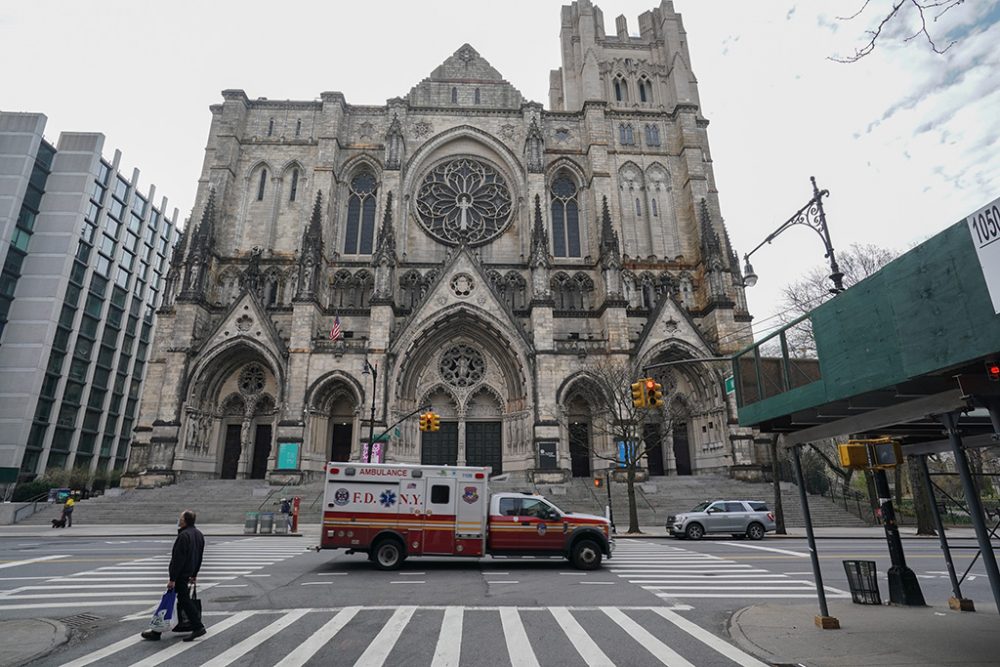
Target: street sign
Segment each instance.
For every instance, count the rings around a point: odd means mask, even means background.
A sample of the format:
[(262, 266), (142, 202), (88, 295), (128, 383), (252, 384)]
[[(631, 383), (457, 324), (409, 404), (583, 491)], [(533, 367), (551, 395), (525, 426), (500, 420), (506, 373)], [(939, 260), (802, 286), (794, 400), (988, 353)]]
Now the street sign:
[(286, 443), (279, 443), (278, 454), (277, 469), (282, 470), (294, 470), (298, 469), (298, 463), (300, 443)]
[(1000, 314), (1000, 197), (977, 211), (966, 218), (970, 233), (991, 299), (996, 314)]
[(735, 385), (734, 376), (730, 375), (725, 378), (725, 390), (727, 394), (735, 393)]

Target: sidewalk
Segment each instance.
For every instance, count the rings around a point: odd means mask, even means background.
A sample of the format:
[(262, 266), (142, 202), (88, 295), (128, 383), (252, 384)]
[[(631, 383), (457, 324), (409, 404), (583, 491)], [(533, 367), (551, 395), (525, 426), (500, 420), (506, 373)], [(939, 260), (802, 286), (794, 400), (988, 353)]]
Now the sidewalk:
[(47, 654), (57, 647), (67, 642), (70, 637), (69, 629), (58, 621), (47, 619), (20, 619), (0, 621), (0, 636), (3, 640), (0, 644), (0, 664), (9, 667), (20, 667)]
[(998, 634), (1000, 619), (991, 601), (983, 600), (977, 612), (954, 612), (946, 606), (920, 607), (868, 606), (836, 600), (830, 603), (830, 613), (840, 621), (841, 630), (822, 630), (815, 627), (813, 620), (818, 610), (815, 602), (799, 604), (760, 604), (739, 610), (731, 617), (728, 630), (733, 641), (742, 649), (776, 665), (808, 665), (812, 667), (835, 667), (869, 665), (889, 666), (894, 665), (998, 665)]
[[(60, 538), (69, 536), (84, 537), (150, 537), (175, 536), (177, 530), (174, 524), (149, 525), (143, 524), (114, 524), (96, 525), (76, 523), (72, 528), (55, 529), (42, 525), (26, 525), (0, 526), (0, 538), (11, 537), (47, 537)], [(885, 539), (884, 529), (880, 526), (869, 527), (817, 528), (813, 531), (818, 539)], [(199, 524), (198, 528), (206, 535), (214, 537), (244, 537), (243, 524)], [(631, 536), (621, 531), (615, 535), (615, 539), (632, 539), (669, 538), (666, 529), (661, 526), (644, 526), (639, 534)], [(787, 539), (805, 539), (805, 528), (788, 528), (788, 535), (767, 534), (764, 541)], [(948, 539), (976, 539), (973, 528), (950, 528), (946, 532)], [(318, 524), (300, 524), (298, 536), (318, 541), (320, 530)], [(917, 536), (915, 527), (900, 527), (901, 536), (905, 539), (938, 539), (934, 536)], [(728, 535), (719, 535), (719, 539), (733, 539)], [(284, 537), (284, 535), (267, 535), (271, 537)], [(707, 539), (715, 539), (715, 535)]]
[[(50, 537), (59, 539), (69, 537), (111, 537), (115, 538), (132, 537), (177, 537), (177, 526), (173, 524), (150, 525), (144, 524), (115, 524), (102, 525), (74, 524), (72, 528), (56, 529), (42, 525), (28, 525), (0, 526), (0, 538)], [(211, 537), (252, 537), (244, 534), (244, 524), (200, 524), (196, 526), (205, 535)], [(299, 525), (299, 533), (282, 535), (278, 534), (254, 535), (258, 537), (302, 537), (307, 538), (304, 542), (311, 540), (319, 540), (319, 525)]]

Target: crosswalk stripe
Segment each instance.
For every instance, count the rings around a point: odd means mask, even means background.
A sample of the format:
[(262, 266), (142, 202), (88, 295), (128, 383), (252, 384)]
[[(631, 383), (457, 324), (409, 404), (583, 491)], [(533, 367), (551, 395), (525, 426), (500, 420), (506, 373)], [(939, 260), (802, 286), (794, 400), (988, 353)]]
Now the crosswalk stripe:
[(352, 620), (359, 610), (359, 607), (347, 607), (342, 610), (309, 637), (292, 652), (279, 662), (274, 667), (301, 667), (345, 626)]
[(768, 667), (765, 663), (759, 661), (725, 641), (717, 637), (694, 623), (672, 611), (655, 607), (652, 611), (685, 632), (718, 652), (743, 667)]
[(202, 667), (225, 667), (235, 661), (287, 627), (305, 615), (310, 610), (304, 609), (286, 614), (266, 627), (228, 649), (208, 662), (202, 664)]
[(511, 664), (520, 667), (540, 667), (531, 645), (517, 609), (511, 608), (500, 608), (500, 616)]
[(355, 663), (354, 667), (381, 667), (417, 608), (412, 606), (398, 608), (376, 636), (368, 647)]
[[(195, 646), (195, 642), (189, 642), (185, 643), (177, 643), (164, 650), (162, 650), (130, 666), (132, 667), (154, 667), (162, 663)], [(207, 628), (213, 635), (220, 633), (238, 624), (253, 615), (253, 611), (243, 611), (238, 613), (233, 616)]]
[(462, 607), (449, 607), (445, 609), (441, 627), (432, 662), (432, 667), (456, 667), (460, 664), (461, 646), (464, 613)]
[(134, 635), (114, 643), (102, 649), (88, 653), (84, 656), (76, 660), (64, 664), (60, 667), (84, 667), (95, 662), (99, 661), (124, 649), (137, 644), (143, 641), (141, 637)]
[(694, 665), (685, 659), (624, 613), (616, 608), (605, 607), (601, 610), (618, 625), (628, 633), (648, 651), (668, 667), (694, 667)]
[(602, 667), (613, 666), (614, 664), (565, 607), (554, 607), (549, 610), (572, 643), (574, 647), (589, 667)]

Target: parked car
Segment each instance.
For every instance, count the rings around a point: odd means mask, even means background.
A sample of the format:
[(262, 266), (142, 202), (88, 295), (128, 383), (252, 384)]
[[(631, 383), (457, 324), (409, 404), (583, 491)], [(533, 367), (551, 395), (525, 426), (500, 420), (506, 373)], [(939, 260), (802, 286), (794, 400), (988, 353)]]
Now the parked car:
[(737, 538), (747, 537), (753, 540), (761, 540), (767, 532), (776, 530), (775, 517), (764, 502), (744, 500), (717, 500), (701, 502), (689, 512), (667, 517), (666, 529), (672, 536), (696, 540), (710, 533), (728, 533)]

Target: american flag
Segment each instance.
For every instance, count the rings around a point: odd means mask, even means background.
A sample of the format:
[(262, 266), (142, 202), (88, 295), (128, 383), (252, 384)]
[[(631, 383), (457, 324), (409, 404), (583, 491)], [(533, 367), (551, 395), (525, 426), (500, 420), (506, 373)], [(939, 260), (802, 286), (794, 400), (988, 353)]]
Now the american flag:
[(339, 316), (340, 315), (336, 316), (332, 327), (330, 333), (330, 340), (335, 341), (339, 340), (342, 336), (341, 322), (340, 322)]

